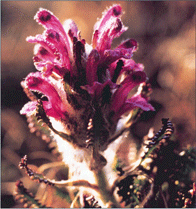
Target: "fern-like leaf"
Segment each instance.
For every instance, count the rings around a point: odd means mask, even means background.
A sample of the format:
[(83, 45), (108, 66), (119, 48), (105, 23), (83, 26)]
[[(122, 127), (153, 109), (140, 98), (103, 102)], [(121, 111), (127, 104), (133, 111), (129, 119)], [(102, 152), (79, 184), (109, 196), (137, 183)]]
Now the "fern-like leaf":
[(28, 208), (32, 207), (30, 208), (49, 208), (47, 207), (46, 206), (41, 204), (38, 200), (36, 200), (33, 194), (29, 192), (28, 191), (24, 186), (22, 181), (17, 181), (16, 184), (15, 190), (14, 192), (15, 200), (20, 202), (23, 203), (24, 207)]

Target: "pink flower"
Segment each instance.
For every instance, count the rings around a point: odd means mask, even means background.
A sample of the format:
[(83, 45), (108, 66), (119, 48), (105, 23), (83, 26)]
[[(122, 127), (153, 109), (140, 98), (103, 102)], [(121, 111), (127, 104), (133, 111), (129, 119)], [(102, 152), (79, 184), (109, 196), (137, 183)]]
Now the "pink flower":
[[(35, 16), (35, 20), (45, 28), (44, 34), (33, 37), (28, 37), (27, 41), (31, 43), (36, 43), (34, 53), (34, 62), (35, 66), (39, 72), (29, 74), (25, 80), (26, 88), (34, 92), (40, 93), (45, 96), (46, 100), (41, 99), (46, 116), (62, 122), (68, 132), (73, 138), (73, 143), (81, 147), (87, 147), (94, 144), (95, 140), (98, 140), (98, 150), (105, 150), (111, 138), (114, 135), (117, 123), (123, 114), (132, 110), (137, 107), (147, 111), (155, 109), (148, 103), (147, 99), (139, 93), (128, 99), (128, 94), (133, 88), (146, 81), (146, 76), (143, 65), (135, 63), (131, 58), (133, 54), (137, 49), (137, 43), (134, 39), (129, 39), (123, 42), (114, 49), (110, 49), (113, 39), (118, 37), (127, 30), (120, 18), (122, 13), (122, 9), (120, 5), (114, 5), (107, 10), (99, 21), (95, 25), (91, 45), (88, 45), (81, 37), (76, 25), (72, 20), (67, 20), (63, 26), (55, 16), (49, 11), (44, 9), (40, 9)], [(21, 111), (21, 114), (33, 114), (36, 110), (38, 103), (37, 101), (31, 101), (25, 105)]]

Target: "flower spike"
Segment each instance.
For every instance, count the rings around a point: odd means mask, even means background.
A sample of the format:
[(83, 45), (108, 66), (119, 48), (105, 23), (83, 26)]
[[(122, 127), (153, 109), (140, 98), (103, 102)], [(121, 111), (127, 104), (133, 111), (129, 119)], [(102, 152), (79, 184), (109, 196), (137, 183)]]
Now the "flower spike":
[(32, 101), (26, 104), (20, 112), (28, 116), (32, 114), (39, 114), (38, 120), (42, 119), (54, 133), (80, 148), (86, 149), (91, 153), (93, 165), (90, 165), (91, 169), (99, 170), (106, 164), (106, 160), (99, 152), (105, 150), (113, 138), (123, 131), (127, 124), (123, 124), (121, 130), (117, 130), (117, 125), (122, 116), (127, 112), (131, 112), (134, 108), (140, 108), (146, 111), (151, 111), (155, 109), (148, 103), (148, 98), (140, 92), (128, 99), (129, 92), (135, 87), (145, 82), (147, 78), (142, 64), (136, 64), (132, 58), (133, 54), (137, 49), (137, 41), (133, 39), (127, 39), (114, 49), (111, 48), (113, 39), (118, 37), (127, 30), (120, 18), (122, 14), (122, 9), (120, 5), (113, 5), (104, 13), (102, 17), (94, 26), (94, 32), (91, 45), (88, 45), (85, 40), (81, 38), (80, 33), (75, 23), (69, 19), (62, 25), (52, 12), (41, 8), (35, 16), (35, 20), (45, 28), (44, 34), (33, 37), (28, 37), (27, 41), (36, 44), (34, 51), (34, 62), (35, 66), (39, 72), (29, 74), (23, 83), (26, 92), (30, 95), (29, 91), (44, 95), (40, 98), (32, 97)]

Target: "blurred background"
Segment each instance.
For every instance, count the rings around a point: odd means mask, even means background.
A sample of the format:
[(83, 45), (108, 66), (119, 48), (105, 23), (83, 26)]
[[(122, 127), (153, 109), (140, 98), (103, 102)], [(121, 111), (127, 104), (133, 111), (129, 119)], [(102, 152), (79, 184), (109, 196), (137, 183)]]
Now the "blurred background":
[[(153, 90), (151, 97), (151, 102), (157, 111), (143, 113), (140, 119), (134, 126), (132, 130), (135, 136), (140, 139), (147, 134), (150, 127), (154, 127), (157, 132), (161, 126), (161, 118), (165, 117), (170, 119), (175, 125), (175, 129), (176, 137), (179, 142), (179, 150), (195, 145), (195, 32), (195, 1), (143, 1), (145, 2), (135, 1), (131, 2), (125, 1), (118, 2), (112, 1), (21, 1), (1, 1), (1, 86), (2, 90), (1, 95), (2, 98), (1, 103), (2, 107), (1, 114), (1, 135), (2, 139), (1, 146), (1, 180), (2, 208), (23, 207), (16, 204), (12, 196), (15, 181), (23, 177), (25, 172), (18, 170), (18, 165), (20, 158), (27, 154), (30, 163), (39, 166), (47, 162), (52, 162), (56, 160), (51, 154), (46, 142), (34, 133), (30, 133), (25, 117), (19, 115), (19, 111), (28, 100), (19, 83), (26, 77), (29, 72), (36, 71), (32, 61), (34, 45), (26, 42), (25, 40), (27, 36), (39, 34), (45, 30), (32, 19), (40, 7), (45, 8), (53, 12), (59, 19), (62, 23), (69, 18), (73, 19), (81, 32), (82, 37), (90, 44), (93, 31), (93, 27), (97, 19), (101, 17), (105, 8), (117, 3), (121, 4), (125, 13), (122, 17), (124, 25), (130, 28), (119, 38), (112, 43), (114, 47), (122, 41), (128, 38), (133, 38), (137, 40), (139, 44), (139, 48), (132, 58), (137, 62), (143, 63)], [(27, 188), (32, 186), (29, 180)]]

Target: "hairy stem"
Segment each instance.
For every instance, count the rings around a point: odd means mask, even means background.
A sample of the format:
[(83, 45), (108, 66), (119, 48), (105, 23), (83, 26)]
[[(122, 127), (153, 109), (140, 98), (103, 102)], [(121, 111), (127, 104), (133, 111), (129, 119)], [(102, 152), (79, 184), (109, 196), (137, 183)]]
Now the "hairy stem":
[(121, 207), (117, 202), (115, 198), (109, 189), (108, 183), (106, 179), (106, 177), (103, 171), (103, 169), (102, 169), (98, 171), (96, 171), (95, 170), (94, 175), (97, 182), (97, 186), (98, 185), (101, 198), (101, 199), (103, 202), (105, 206), (107, 203), (112, 203), (112, 207)]

